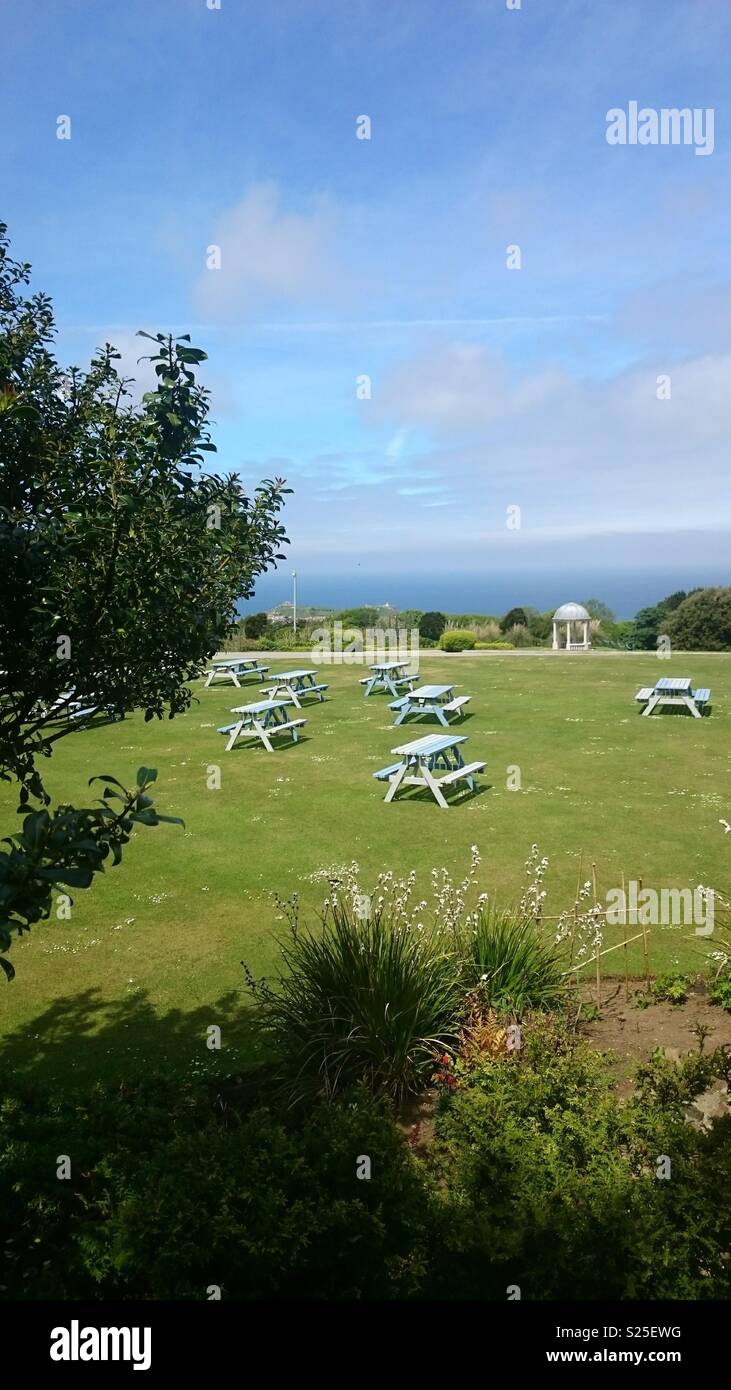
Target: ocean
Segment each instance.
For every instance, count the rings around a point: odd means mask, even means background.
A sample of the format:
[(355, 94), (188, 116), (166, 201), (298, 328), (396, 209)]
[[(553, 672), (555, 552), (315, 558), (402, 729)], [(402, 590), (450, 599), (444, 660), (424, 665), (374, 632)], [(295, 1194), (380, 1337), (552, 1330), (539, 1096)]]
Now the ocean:
[[(526, 571), (519, 577), (498, 572), (461, 573), (453, 572), (408, 573), (364, 572), (359, 567), (344, 574), (297, 571), (297, 606), (341, 608), (388, 603), (399, 609), (412, 608), (458, 613), (504, 614), (511, 607), (525, 604), (544, 612), (566, 602), (598, 598), (608, 605), (618, 619), (631, 618), (641, 608), (652, 605), (673, 592), (702, 585), (729, 584), (729, 576), (710, 568), (705, 572), (698, 567), (684, 569), (681, 560), (673, 570), (631, 571), (612, 572), (574, 569), (570, 571)], [(276, 572), (260, 577), (253, 600), (239, 603), (240, 612), (268, 610), (292, 598), (291, 567), (281, 566)]]

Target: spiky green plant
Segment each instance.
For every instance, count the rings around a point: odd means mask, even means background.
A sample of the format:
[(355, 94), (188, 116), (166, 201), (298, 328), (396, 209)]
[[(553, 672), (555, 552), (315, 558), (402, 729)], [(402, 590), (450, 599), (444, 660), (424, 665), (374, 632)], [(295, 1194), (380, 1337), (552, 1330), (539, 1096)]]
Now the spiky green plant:
[(292, 918), (287, 938), (281, 943), (286, 972), (273, 984), (254, 980), (247, 970), (247, 981), (256, 1005), (255, 1016), (276, 1059), (283, 1082), (293, 1101), (314, 1090), (329, 1096), (363, 1081), (372, 1090), (399, 1098), (428, 1084), (434, 1069), (435, 1054), (452, 1046), (456, 1040), (460, 1010), (459, 961), (454, 937), (406, 922), (397, 913), (377, 910), (361, 921), (349, 900), (336, 897), (331, 901), (320, 931), (301, 930)]
[(490, 905), (482, 909), (468, 936), (467, 956), (465, 970), (466, 981), (477, 990), (487, 1007), (518, 1017), (529, 1011), (554, 1008), (565, 995), (567, 988), (562, 970), (562, 963), (554, 945), (543, 938), (534, 921), (515, 910), (497, 910)]

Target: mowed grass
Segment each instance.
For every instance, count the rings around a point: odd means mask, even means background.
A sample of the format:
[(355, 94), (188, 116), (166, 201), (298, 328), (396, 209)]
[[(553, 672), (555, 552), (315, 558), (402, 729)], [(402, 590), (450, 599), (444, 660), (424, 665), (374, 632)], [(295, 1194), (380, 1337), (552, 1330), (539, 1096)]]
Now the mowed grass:
[[(311, 874), (356, 859), (366, 889), (380, 870), (417, 871), (426, 897), (430, 870), (443, 865), (461, 879), (474, 843), (481, 853), (480, 886), (505, 905), (520, 896), (529, 847), (535, 842), (549, 859), (547, 914), (557, 914), (573, 902), (580, 865), (585, 879), (595, 863), (599, 895), (633, 877), (648, 887), (727, 886), (731, 839), (725, 837), (718, 818), (731, 815), (731, 655), (679, 656), (664, 664), (650, 654), (454, 656), (426, 653), (420, 662), (423, 680), (451, 683), (474, 698), (458, 731), (467, 735), (466, 760), (487, 759), (479, 795), (460, 797), (445, 813), (425, 794), (383, 805), (385, 787), (370, 774), (393, 760), (392, 746), (437, 727), (433, 721), (412, 721), (395, 731), (385, 694), (364, 699), (356, 665), (320, 669), (330, 688), (325, 704), (309, 703), (302, 742), (273, 752), (243, 744), (227, 755), (216, 726), (230, 721), (229, 707), (256, 698), (260, 685), (197, 687), (191, 712), (172, 721), (145, 723), (141, 716), (73, 733), (43, 768), (53, 798), (86, 802), (91, 774), (112, 774), (130, 785), (140, 764), (158, 768), (157, 804), (161, 812), (184, 817), (185, 827), (139, 828), (118, 867), (107, 871), (88, 892), (76, 892), (71, 919), (40, 924), (11, 950), (18, 978), (0, 986), (0, 1055), (6, 1065), (64, 1083), (96, 1076), (121, 1077), (172, 1059), (183, 1069), (246, 1065), (248, 1037), (242, 958), (257, 975), (278, 966), (277, 932), (283, 927), (271, 894), (300, 894), (303, 918), (316, 910), (326, 890)], [(687, 674), (713, 691), (713, 714), (699, 721), (673, 712), (644, 720), (633, 698), (639, 684), (654, 684), (659, 674)], [(657, 927), (650, 940), (652, 970), (702, 967), (702, 942), (684, 927)], [(0, 805), (2, 834), (13, 830), (15, 798), (4, 788)], [(206, 1050), (206, 1028), (215, 1023), (223, 1029), (220, 1055)], [(622, 951), (605, 958), (606, 973), (622, 972)], [(508, 790), (509, 769), (520, 768), (521, 790)], [(213, 766), (221, 767), (221, 790), (207, 789)], [(633, 947), (629, 965), (637, 971), (642, 957)], [(285, 669), (287, 662), (271, 661), (271, 671)], [(615, 927), (604, 944), (621, 939)]]

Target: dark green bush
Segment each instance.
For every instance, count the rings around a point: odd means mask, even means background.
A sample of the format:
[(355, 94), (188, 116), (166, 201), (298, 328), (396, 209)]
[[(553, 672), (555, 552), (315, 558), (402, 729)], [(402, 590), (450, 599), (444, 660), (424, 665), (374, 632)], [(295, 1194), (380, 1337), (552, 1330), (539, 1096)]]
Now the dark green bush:
[(502, 632), (506, 632), (517, 625), (525, 627), (528, 625), (528, 618), (525, 609), (520, 606), (510, 609), (500, 620), (500, 628)]
[(419, 628), (420, 637), (429, 639), (437, 643), (445, 629), (447, 620), (444, 614), (434, 611), (429, 611), (421, 615), (418, 626)]
[(258, 612), (245, 617), (243, 626), (245, 636), (251, 639), (257, 639), (264, 635), (268, 626), (268, 615), (264, 612)]
[[(5, 1299), (205, 1299), (211, 1284), (231, 1299), (505, 1299), (508, 1284), (519, 1284), (524, 1299), (727, 1299), (729, 1295), (731, 1120), (719, 1120), (707, 1136), (687, 1125), (683, 1113), (695, 1094), (731, 1073), (730, 1052), (692, 1053), (679, 1066), (658, 1055), (639, 1070), (634, 1098), (617, 1099), (605, 1060), (553, 1014), (523, 1023), (523, 1049), (471, 1069), (452, 1068), (459, 1084), (439, 1101), (435, 1140), (422, 1160), (410, 1152), (388, 1101), (374, 1101), (363, 1089), (295, 1113), (259, 1103), (249, 1112), (233, 1109), (233, 1087), (221, 1095), (168, 1078), (62, 1098), (9, 1082), (0, 1111), (0, 1279)], [(56, 1178), (58, 1156), (71, 1157), (71, 1180)], [(657, 1177), (658, 1158), (672, 1161), (669, 1180)], [(357, 1165), (370, 1158), (370, 1179), (359, 1179)]]
[[(209, 1285), (219, 1285), (230, 1298), (398, 1298), (415, 1292), (422, 1261), (421, 1248), (429, 1202), (416, 1165), (387, 1109), (363, 1095), (314, 1109), (307, 1118), (277, 1117), (266, 1107), (244, 1116), (214, 1114), (203, 1092), (182, 1094), (175, 1083), (153, 1083), (124, 1093), (98, 1090), (73, 1105), (26, 1094), (4, 1102), (0, 1121), (0, 1183), (4, 1196), (0, 1220), (0, 1241), (7, 1255), (2, 1272), (5, 1298), (81, 1298), (206, 1299)], [(69, 1154), (73, 1173), (69, 1182), (56, 1179), (57, 1155)], [(357, 1178), (357, 1160), (366, 1155), (371, 1161), (371, 1180)]]
[[(508, 1284), (519, 1284), (523, 1298), (584, 1300), (623, 1299), (726, 1299), (731, 1291), (728, 1251), (731, 1240), (731, 1217), (726, 1197), (731, 1179), (731, 1121), (719, 1122), (708, 1137), (699, 1135), (683, 1121), (683, 1095), (725, 1065), (719, 1055), (691, 1062), (696, 1074), (671, 1077), (661, 1066), (663, 1096), (656, 1090), (658, 1062), (647, 1068), (639, 1095), (623, 1105), (613, 1095), (602, 1056), (573, 1039), (551, 1020), (525, 1032), (525, 1050), (479, 1068), (443, 1101), (434, 1156), (440, 1181), (443, 1259), (432, 1271), (431, 1298), (504, 1298)], [(657, 1161), (664, 1154), (672, 1160), (670, 1180), (657, 1177)]]

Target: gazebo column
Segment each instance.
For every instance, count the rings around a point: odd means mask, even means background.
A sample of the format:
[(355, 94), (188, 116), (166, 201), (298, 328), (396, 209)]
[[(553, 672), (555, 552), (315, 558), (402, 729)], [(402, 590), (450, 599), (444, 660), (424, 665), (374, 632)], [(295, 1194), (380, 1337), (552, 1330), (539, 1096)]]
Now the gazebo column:
[(566, 649), (569, 650), (571, 643), (571, 620), (566, 619)]
[(553, 620), (553, 649), (558, 649), (559, 647), (558, 631), (557, 624), (555, 620)]
[(584, 620), (584, 646), (588, 648), (589, 644), (589, 624), (588, 620)]

